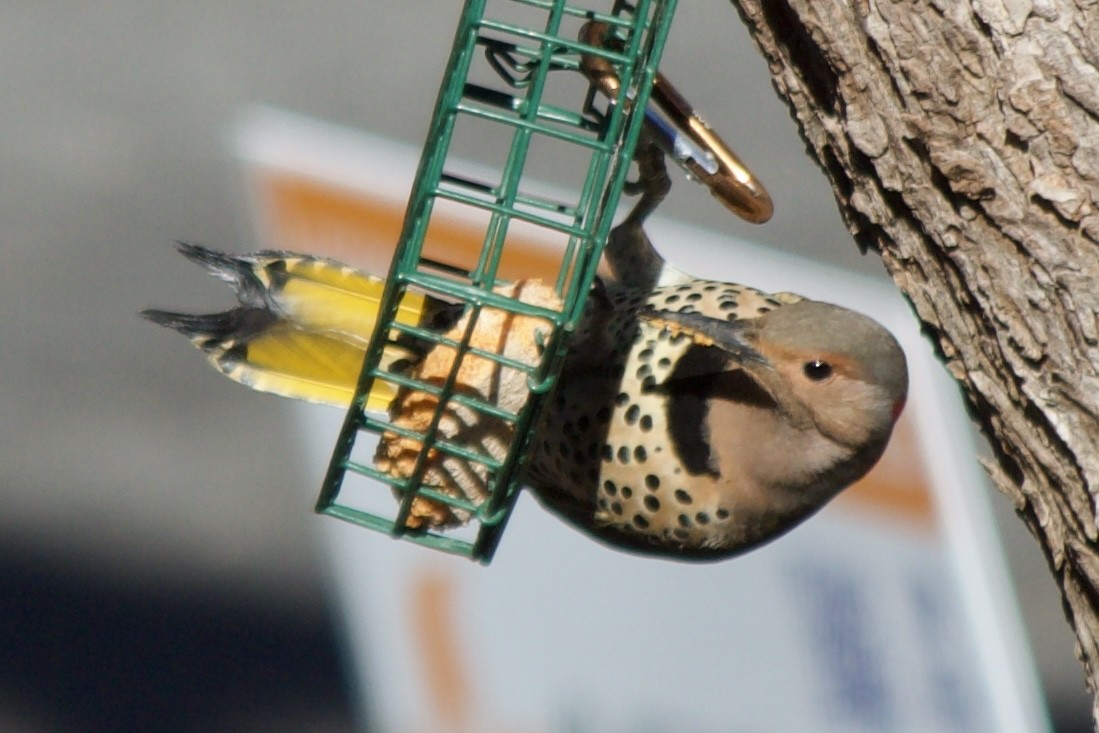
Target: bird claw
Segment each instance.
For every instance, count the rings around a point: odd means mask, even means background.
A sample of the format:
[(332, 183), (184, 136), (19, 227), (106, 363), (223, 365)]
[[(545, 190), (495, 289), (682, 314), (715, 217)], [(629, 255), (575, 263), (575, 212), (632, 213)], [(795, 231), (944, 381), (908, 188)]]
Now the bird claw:
[(634, 159), (638, 169), (638, 176), (636, 180), (626, 182), (622, 191), (628, 195), (640, 197), (624, 223), (632, 221), (638, 228), (666, 197), (670, 191), (672, 183), (665, 164), (665, 155), (658, 145), (647, 136), (643, 136), (634, 154)]

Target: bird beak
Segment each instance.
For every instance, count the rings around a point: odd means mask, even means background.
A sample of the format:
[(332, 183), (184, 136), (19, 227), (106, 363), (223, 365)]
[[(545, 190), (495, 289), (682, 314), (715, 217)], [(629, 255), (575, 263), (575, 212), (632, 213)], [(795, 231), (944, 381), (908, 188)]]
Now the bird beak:
[(690, 338), (698, 345), (717, 348), (727, 353), (732, 360), (749, 369), (753, 367), (771, 367), (771, 362), (756, 349), (748, 340), (752, 327), (751, 322), (742, 320), (730, 321), (708, 317), (698, 313), (687, 312), (656, 311), (647, 309), (640, 312), (639, 317), (657, 327), (666, 329), (675, 334), (682, 334)]

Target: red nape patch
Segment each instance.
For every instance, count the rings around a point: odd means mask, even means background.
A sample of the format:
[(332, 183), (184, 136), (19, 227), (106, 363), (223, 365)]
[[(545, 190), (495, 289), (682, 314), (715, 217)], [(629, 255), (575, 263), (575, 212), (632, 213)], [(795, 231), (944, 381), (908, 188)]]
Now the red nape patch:
[(891, 414), (893, 421), (897, 420), (903, 410), (906, 403), (906, 398), (901, 398), (895, 402), (892, 409)]

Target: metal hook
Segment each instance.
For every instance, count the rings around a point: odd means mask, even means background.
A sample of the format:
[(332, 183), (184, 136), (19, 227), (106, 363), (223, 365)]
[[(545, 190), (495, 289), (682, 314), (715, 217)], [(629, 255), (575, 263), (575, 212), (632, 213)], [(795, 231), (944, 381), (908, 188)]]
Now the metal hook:
[[(706, 185), (714, 196), (738, 216), (752, 223), (764, 223), (773, 215), (773, 203), (764, 186), (749, 169), (694, 110), (667, 78), (657, 72), (645, 115), (647, 126), (659, 146), (693, 177)], [(592, 85), (613, 102), (618, 98), (621, 84), (613, 64), (606, 58), (593, 54), (581, 54), (580, 68)], [(578, 40), (595, 48), (607, 48), (609, 40), (613, 38), (611, 25), (600, 21), (590, 21), (581, 28)]]
[(529, 85), (534, 69), (537, 65), (537, 60), (525, 59), (514, 53), (516, 48), (515, 44), (481, 36), (477, 41), (485, 46), (485, 56), (491, 68), (510, 85), (515, 88), (523, 88)]

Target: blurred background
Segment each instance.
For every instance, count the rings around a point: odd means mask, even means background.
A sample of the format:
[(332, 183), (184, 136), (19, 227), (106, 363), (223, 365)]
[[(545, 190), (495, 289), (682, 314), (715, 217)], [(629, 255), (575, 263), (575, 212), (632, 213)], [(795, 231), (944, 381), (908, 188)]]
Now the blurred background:
[[(286, 403), (247, 391), (215, 374), (185, 342), (140, 320), (135, 313), (150, 305), (213, 309), (228, 303), (222, 285), (181, 265), (170, 244), (179, 238), (241, 251), (260, 247), (247, 216), (242, 172), (229, 147), (229, 130), (245, 104), (266, 103), (421, 146), (460, 6), (459, 2), (338, 0), (296, 4), (241, 2), (149, 3), (111, 0), (93, 4), (0, 2), (0, 375), (0, 731), (119, 731), (354, 730), (350, 694), (316, 529), (312, 480), (305, 472)], [(860, 256), (840, 221), (827, 181), (814, 165), (732, 6), (716, 1), (681, 3), (662, 68), (766, 182), (778, 206), (773, 222), (757, 228), (731, 217), (698, 188), (678, 185), (661, 213), (885, 279), (875, 255)], [(992, 499), (1031, 641), (1057, 731), (1090, 731), (1087, 695), (1057, 594), (1037, 547), (1001, 496)]]

